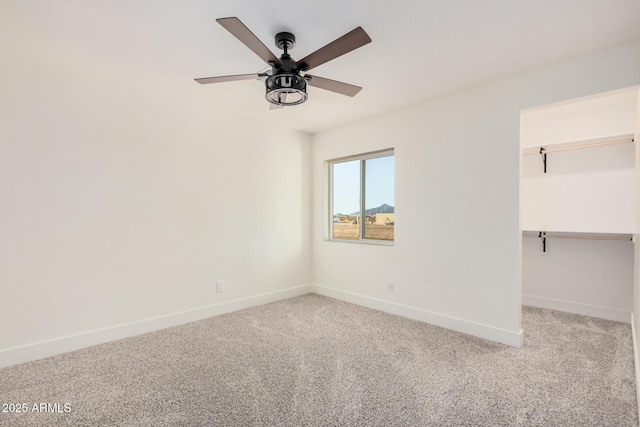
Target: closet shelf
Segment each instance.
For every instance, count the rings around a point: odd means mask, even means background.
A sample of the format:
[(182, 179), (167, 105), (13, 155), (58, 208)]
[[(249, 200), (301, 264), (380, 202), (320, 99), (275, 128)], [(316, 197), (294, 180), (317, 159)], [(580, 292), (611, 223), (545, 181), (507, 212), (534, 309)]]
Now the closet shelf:
[(582, 140), (558, 142), (543, 145), (524, 148), (523, 153), (524, 156), (541, 154), (541, 150), (545, 153), (564, 151), (610, 145), (634, 142), (634, 134), (624, 134), (620, 135), (614, 135), (603, 137)]
[(547, 157), (548, 153), (595, 147), (634, 142), (634, 134), (624, 134), (622, 135), (618, 135), (575, 141), (553, 143), (542, 146), (528, 147), (523, 149), (523, 156), (536, 155), (541, 155), (543, 166), (543, 172), (547, 174)]
[(632, 241), (633, 237), (633, 234), (619, 233), (614, 233), (570, 232), (548, 232), (544, 231), (522, 230), (523, 237), (540, 237), (539, 233), (544, 233), (545, 237), (550, 238), (580, 239), (603, 240), (617, 240)]
[(542, 244), (542, 251), (546, 253), (547, 251), (547, 246), (546, 244), (547, 238), (577, 239), (594, 240), (616, 240), (633, 242), (633, 234), (613, 233), (597, 233), (575, 232), (553, 232), (522, 230), (522, 237), (530, 237), (539, 238)]

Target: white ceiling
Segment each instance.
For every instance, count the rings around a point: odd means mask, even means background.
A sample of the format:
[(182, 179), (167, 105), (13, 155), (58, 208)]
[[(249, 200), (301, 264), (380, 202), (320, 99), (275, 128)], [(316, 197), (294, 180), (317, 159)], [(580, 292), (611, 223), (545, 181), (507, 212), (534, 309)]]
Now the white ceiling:
[[(640, 0), (452, 0), (444, 1), (404, 0), (292, 0), (288, 2), (272, 0), (1, 0), (0, 5), (0, 49), (10, 54), (56, 64), (98, 77), (102, 73), (152, 86), (159, 92), (166, 91), (168, 102), (177, 102), (175, 95), (182, 92), (191, 96), (189, 107), (234, 112), (257, 123), (268, 120), (290, 128), (314, 132), (525, 71), (640, 39)], [(214, 20), (229, 16), (237, 16), (278, 56), (272, 37), (279, 31), (291, 31), (297, 36), (297, 46), (290, 53), (298, 60), (358, 26), (363, 26), (374, 42), (313, 70), (313, 74), (358, 85), (364, 88), (356, 97), (352, 98), (313, 88), (309, 88), (309, 100), (304, 105), (269, 111), (260, 82), (244, 81), (200, 86), (192, 78), (257, 72), (264, 68), (264, 63)]]

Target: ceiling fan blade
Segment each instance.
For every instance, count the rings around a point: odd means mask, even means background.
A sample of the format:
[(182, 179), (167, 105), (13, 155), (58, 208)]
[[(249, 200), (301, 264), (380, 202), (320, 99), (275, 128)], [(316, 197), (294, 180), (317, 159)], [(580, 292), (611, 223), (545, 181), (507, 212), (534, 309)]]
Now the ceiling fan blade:
[(363, 88), (358, 86), (357, 86), (321, 77), (309, 75), (304, 76), (307, 77), (312, 77), (308, 84), (312, 86), (331, 91), (341, 94), (353, 97)]
[(367, 33), (360, 27), (359, 27), (312, 53), (296, 63), (298, 69), (304, 71), (309, 70), (371, 42), (371, 40)]
[(258, 79), (259, 75), (257, 72), (253, 74), (248, 74), (236, 75), (224, 76), (201, 78), (193, 79), (197, 82), (201, 84), (205, 84), (225, 82), (243, 80)]
[(278, 63), (280, 62), (272, 52), (236, 17), (230, 17), (226, 18), (220, 18), (215, 20), (226, 29), (250, 49), (264, 61), (267, 63), (271, 62)]

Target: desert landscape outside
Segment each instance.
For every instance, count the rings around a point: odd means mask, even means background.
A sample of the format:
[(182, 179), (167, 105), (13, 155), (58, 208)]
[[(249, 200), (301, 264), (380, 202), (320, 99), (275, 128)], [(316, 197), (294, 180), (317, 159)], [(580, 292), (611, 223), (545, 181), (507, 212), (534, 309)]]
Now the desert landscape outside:
[[(364, 238), (369, 239), (390, 241), (394, 241), (394, 221), (387, 216), (381, 223), (376, 223), (375, 218), (364, 223)], [(333, 230), (333, 239), (352, 240), (360, 240), (360, 228), (357, 217), (350, 217), (334, 217)]]

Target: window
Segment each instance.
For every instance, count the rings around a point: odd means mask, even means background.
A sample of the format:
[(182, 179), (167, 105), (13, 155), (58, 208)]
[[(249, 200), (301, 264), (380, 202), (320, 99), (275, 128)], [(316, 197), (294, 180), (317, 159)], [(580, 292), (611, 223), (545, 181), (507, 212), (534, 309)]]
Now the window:
[(385, 244), (394, 242), (394, 150), (383, 151), (344, 158), (329, 161), (329, 239)]

